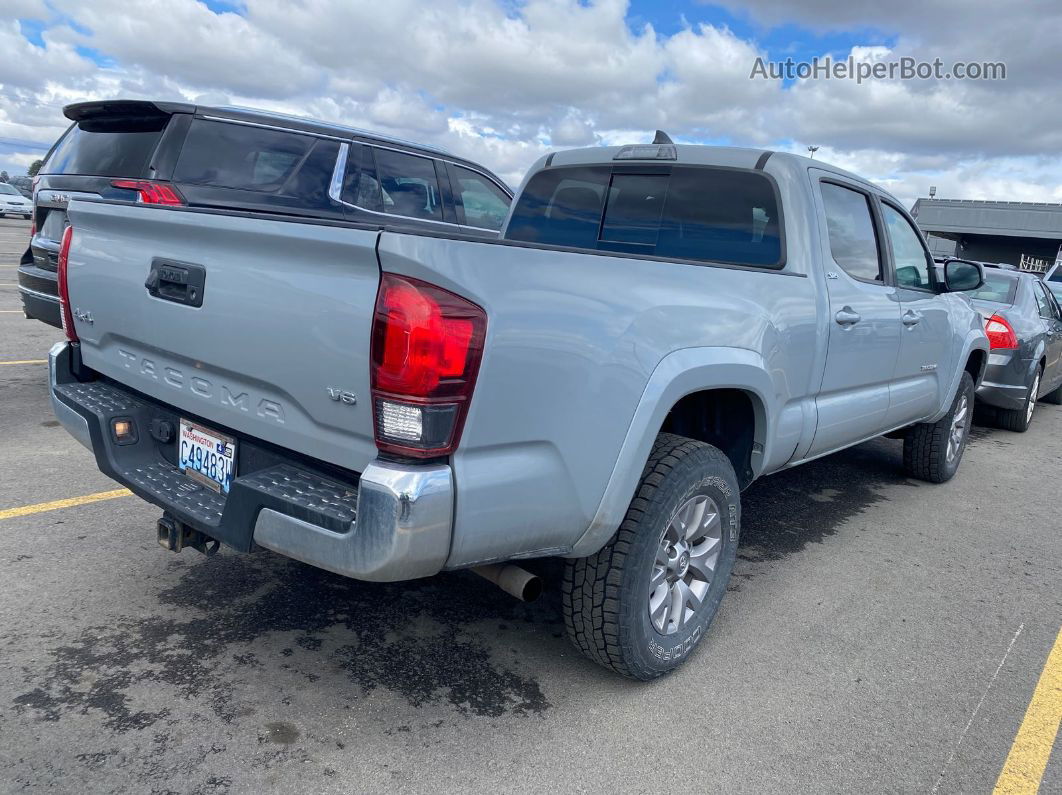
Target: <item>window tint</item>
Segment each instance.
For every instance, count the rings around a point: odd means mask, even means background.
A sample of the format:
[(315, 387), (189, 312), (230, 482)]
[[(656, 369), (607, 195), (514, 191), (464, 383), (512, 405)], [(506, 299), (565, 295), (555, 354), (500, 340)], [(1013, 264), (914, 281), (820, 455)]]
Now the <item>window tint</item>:
[(570, 168), (542, 170), (532, 177), (522, 192), (506, 232), (507, 239), (571, 247), (596, 248), (598, 230), (604, 197), (610, 176), (610, 167), (574, 167)]
[(463, 213), (463, 223), (470, 226), (495, 230), (499, 230), (508, 212), (510, 204), (510, 197), (488, 178), (469, 169), (451, 164), (450, 169), (451, 186), (458, 206)]
[(271, 192), (279, 190), (314, 145), (316, 139), (309, 136), (230, 123), (194, 120), (188, 133), (174, 173), (174, 181), (236, 189)]
[(772, 267), (781, 264), (781, 222), (773, 187), (764, 175), (735, 170), (676, 166), (669, 170), (654, 169), (655, 173), (637, 173), (625, 169), (614, 174), (609, 166), (546, 169), (533, 176), (521, 195), (505, 235), (510, 239), (566, 246), (629, 252), (674, 258)]
[(161, 116), (148, 119), (119, 122), (75, 125), (62, 138), (41, 169), (42, 174), (92, 175), (118, 177), (145, 177), (149, 161), (163, 133), (169, 117)]
[(880, 259), (878, 244), (868, 198), (866, 194), (831, 183), (820, 183), (832, 257), (844, 271), (855, 278), (883, 283), (884, 279)]
[(904, 216), (894, 208), (886, 204), (881, 205), (892, 248), (897, 285), (904, 287), (931, 289), (932, 285), (930, 274), (930, 261), (918, 234)]
[(1062, 282), (1062, 266), (1055, 266), (1052, 271), (1048, 281), (1055, 283)]
[(386, 149), (374, 148), (377, 172), (382, 194), (382, 210), (386, 213), (422, 219), (442, 220), (442, 211), (434, 163), (432, 159)]
[(382, 196), (379, 182), (376, 176), (375, 162), (371, 148), (360, 144), (350, 144), (347, 167), (342, 194), (343, 200), (358, 207), (379, 212), (382, 211)]
[(985, 284), (976, 291), (965, 293), (973, 300), (989, 301), (997, 303), (1011, 305), (1014, 301), (1018, 279), (1002, 275), (996, 271), (985, 269)]
[(660, 232), (660, 221), (668, 188), (669, 176), (665, 174), (657, 175), (615, 174), (612, 178), (606, 204), (600, 239), (607, 242), (628, 243), (655, 246)]

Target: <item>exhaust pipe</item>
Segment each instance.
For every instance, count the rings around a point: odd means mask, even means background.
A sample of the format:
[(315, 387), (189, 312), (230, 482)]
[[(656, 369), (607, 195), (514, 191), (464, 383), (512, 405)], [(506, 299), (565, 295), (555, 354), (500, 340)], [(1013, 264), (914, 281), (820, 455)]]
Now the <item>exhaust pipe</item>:
[(524, 602), (534, 602), (541, 594), (543, 588), (541, 578), (516, 565), (508, 564), (489, 564), (471, 568), (473, 572), (496, 585), (507, 593)]

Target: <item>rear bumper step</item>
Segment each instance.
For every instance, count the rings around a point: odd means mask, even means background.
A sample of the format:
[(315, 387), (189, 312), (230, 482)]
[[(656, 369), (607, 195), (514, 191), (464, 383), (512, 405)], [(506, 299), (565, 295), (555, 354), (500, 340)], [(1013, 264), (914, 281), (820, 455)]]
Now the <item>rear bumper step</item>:
[[(173, 442), (159, 443), (148, 432), (153, 419), (175, 420), (179, 411), (145, 399), (117, 385), (101, 381), (79, 382), (72, 372), (72, 346), (59, 342), (50, 352), (51, 397), (57, 419), (80, 442), (94, 452), (100, 470), (188, 526), (239, 551), (249, 551), (257, 545), (316, 566), (354, 578), (379, 581), (403, 580), (432, 575), (442, 569), (449, 552), (453, 511), (453, 478), (449, 465), (408, 466), (379, 461), (371, 462), (355, 484), (343, 483), (296, 460), (255, 450), (253, 440), (240, 438), (241, 447), (257, 454), (249, 472), (242, 456), (228, 495), (217, 493), (187, 478), (174, 463)], [(109, 432), (114, 418), (131, 419), (139, 431), (133, 443), (118, 444)]]

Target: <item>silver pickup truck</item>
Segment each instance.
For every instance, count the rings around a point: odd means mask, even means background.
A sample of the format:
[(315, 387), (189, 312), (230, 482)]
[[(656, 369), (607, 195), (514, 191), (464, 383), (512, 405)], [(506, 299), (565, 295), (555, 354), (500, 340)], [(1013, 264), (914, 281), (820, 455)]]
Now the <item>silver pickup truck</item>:
[(530, 583), (515, 560), (564, 557), (563, 607), (570, 638), (590, 658), (626, 676), (647, 680), (677, 667), (702, 638), (724, 595), (740, 535), (740, 492), (755, 479), (881, 435), (903, 436), (903, 467), (913, 477), (941, 483), (956, 473), (967, 439), (975, 388), (985, 367), (988, 345), (980, 316), (961, 293), (983, 283), (980, 266), (959, 260), (936, 264), (907, 212), (886, 191), (850, 173), (791, 154), (673, 144), (661, 135), (655, 144), (559, 151), (535, 163), (523, 182), (499, 239), (151, 202), (72, 201), (58, 265), (63, 317), (68, 340), (51, 351), (51, 388), (56, 417), (94, 454), (99, 469), (165, 511), (156, 529), (163, 547), (213, 552), (220, 542), (247, 553), (259, 546), (350, 577), (387, 582), (472, 567), (516, 591)]

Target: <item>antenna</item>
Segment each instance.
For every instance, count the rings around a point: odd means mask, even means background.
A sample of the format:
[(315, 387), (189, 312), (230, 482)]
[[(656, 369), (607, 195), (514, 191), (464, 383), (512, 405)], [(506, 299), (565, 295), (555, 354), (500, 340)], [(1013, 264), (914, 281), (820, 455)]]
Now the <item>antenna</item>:
[(658, 129), (652, 142), (654, 144), (672, 144), (674, 143), (667, 133), (663, 131)]
[(818, 151), (820, 147), (816, 145), (809, 145), (807, 148), (810, 158), (814, 158), (815, 153)]

